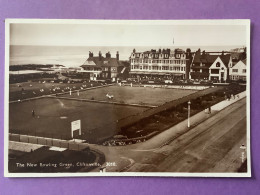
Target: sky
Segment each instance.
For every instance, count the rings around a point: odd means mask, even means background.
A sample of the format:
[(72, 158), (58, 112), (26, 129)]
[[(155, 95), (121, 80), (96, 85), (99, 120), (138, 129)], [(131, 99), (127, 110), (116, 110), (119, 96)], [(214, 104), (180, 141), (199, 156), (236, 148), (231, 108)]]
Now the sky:
[(173, 46), (173, 39), (175, 46), (215, 46), (236, 45), (247, 46), (245, 25), (177, 25), (170, 24), (172, 25), (159, 24), (158, 21), (156, 25), (150, 23), (148, 24), (97, 24), (66, 24), (26, 23), (13, 23), (10, 27), (10, 45), (35, 45), (58, 46)]

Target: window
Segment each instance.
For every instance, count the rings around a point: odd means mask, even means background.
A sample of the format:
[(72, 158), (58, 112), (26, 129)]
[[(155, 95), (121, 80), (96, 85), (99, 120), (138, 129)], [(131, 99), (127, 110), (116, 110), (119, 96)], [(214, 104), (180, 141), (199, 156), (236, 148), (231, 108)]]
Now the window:
[(246, 69), (244, 69), (243, 68), (242, 73), (246, 73)]
[(219, 69), (211, 69), (211, 73), (214, 74), (219, 74)]
[(169, 70), (169, 67), (168, 66), (164, 66), (163, 65), (162, 70)]
[(237, 74), (238, 70), (239, 69), (232, 69), (232, 72), (236, 72)]
[(151, 66), (149, 66), (149, 70), (151, 70)]
[(217, 62), (216, 65), (216, 67), (220, 67), (220, 62)]

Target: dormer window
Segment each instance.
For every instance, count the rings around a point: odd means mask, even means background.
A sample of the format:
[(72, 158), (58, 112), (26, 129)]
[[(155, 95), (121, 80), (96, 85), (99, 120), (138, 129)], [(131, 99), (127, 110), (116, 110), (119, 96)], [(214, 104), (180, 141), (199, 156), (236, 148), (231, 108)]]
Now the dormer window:
[(168, 54), (165, 54), (165, 58), (169, 57), (168, 56)]

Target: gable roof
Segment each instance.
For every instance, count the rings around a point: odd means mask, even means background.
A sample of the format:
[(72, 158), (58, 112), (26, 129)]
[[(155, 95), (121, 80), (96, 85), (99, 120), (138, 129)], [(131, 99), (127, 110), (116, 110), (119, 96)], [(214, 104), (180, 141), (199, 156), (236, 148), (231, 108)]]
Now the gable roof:
[(194, 63), (202, 63), (207, 65), (205, 66), (209, 66), (214, 63), (217, 58), (218, 58), (218, 56), (227, 68), (230, 60), (230, 54), (222, 55), (211, 55), (208, 53), (202, 53), (197, 51), (194, 56), (193, 64)]
[(230, 54), (229, 54), (225, 54), (227, 55), (221, 55), (219, 56), (222, 61), (227, 68), (229, 63), (230, 62), (231, 56)]
[(247, 59), (243, 59), (245, 60), (241, 60), (246, 66), (247, 64)]
[(199, 53), (201, 52), (196, 52), (194, 56), (194, 61), (192, 62), (197, 63), (201, 63), (210, 64), (214, 63), (215, 59), (216, 60), (218, 56), (216, 55), (211, 55), (206, 53), (204, 54)]
[(246, 67), (246, 59), (242, 60), (239, 60), (237, 63), (233, 64), (232, 68), (235, 68), (233, 67), (238, 66), (236, 65), (240, 63), (241, 65), (241, 63), (245, 65)]
[(101, 59), (99, 56), (94, 56), (96, 57), (89, 57), (84, 63), (81, 67), (84, 66), (91, 66), (104, 67), (108, 66), (106, 67), (113, 67), (124, 66), (115, 58), (106, 58), (102, 56), (101, 55)]

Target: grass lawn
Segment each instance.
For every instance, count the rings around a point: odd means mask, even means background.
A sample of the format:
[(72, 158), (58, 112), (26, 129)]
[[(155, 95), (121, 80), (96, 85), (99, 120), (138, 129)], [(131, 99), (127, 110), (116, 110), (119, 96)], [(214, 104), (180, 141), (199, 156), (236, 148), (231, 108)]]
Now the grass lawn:
[[(9, 87), (9, 97), (10, 101), (35, 97), (45, 95), (47, 95), (64, 92), (69, 92), (69, 91), (68, 87), (73, 89), (74, 90), (78, 89), (83, 88), (91, 87), (91, 83), (93, 87), (94, 86), (100, 85), (100, 84), (96, 82), (78, 83), (51, 83), (27, 82), (23, 83), (10, 84)], [(43, 91), (39, 90), (43, 89)]]
[[(118, 102), (130, 104), (134, 104), (153, 105), (158, 106), (163, 104), (166, 102), (180, 98), (196, 92), (196, 90), (173, 89), (159, 88), (144, 87), (116, 86), (108, 86), (110, 87), (106, 87), (90, 90), (84, 91), (79, 93), (79, 97), (77, 93), (76, 93), (62, 95), (64, 97), (70, 97), (84, 99), (89, 99), (94, 98), (94, 100), (109, 101), (113, 102)], [(114, 96), (113, 100), (109, 100), (106, 96), (106, 94), (112, 95)]]
[[(71, 122), (75, 120), (81, 120), (82, 132), (85, 140), (93, 142), (98, 141), (113, 136), (117, 127), (116, 121), (120, 119), (137, 113), (143, 111), (148, 108), (129, 106), (125, 106), (110, 104), (97, 103), (76, 101), (77, 100), (69, 100), (53, 98), (44, 98), (40, 99), (17, 103), (13, 103), (9, 105), (9, 126), (10, 132), (33, 135), (66, 139), (71, 139)], [(35, 110), (35, 117), (32, 116), (32, 110)]]

